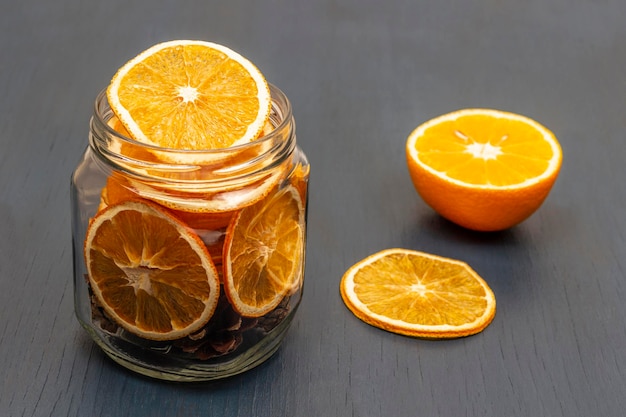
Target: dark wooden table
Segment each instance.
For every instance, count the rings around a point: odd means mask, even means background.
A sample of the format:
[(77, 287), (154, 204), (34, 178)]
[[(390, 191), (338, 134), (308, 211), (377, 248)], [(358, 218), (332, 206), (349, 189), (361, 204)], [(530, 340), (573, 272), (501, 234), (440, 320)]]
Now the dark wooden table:
[[(154, 1), (9, 0), (0, 7), (0, 416), (568, 416), (623, 416), (626, 412), (626, 132), (626, 2), (621, 0), (437, 1), (387, 0), (195, 1)], [(268, 362), (244, 375), (206, 384), (173, 384), (140, 377), (116, 365), (101, 352), (74, 319), (69, 194), (69, 177), (86, 145), (92, 102), (119, 66), (140, 51), (160, 41), (185, 38), (202, 39), (225, 44), (252, 60), (293, 101), (299, 142), (312, 163), (305, 298), (282, 348)], [(489, 107), (522, 113), (553, 129), (564, 149), (564, 165), (557, 183), (542, 208), (523, 224), (502, 233), (480, 234), (461, 229), (436, 216), (415, 193), (405, 165), (404, 143), (412, 128), (431, 117), (464, 107)], [(477, 336), (449, 341), (427, 341), (394, 335), (363, 324), (344, 307), (339, 294), (339, 279), (350, 265), (373, 252), (390, 247), (412, 248), (466, 261), (486, 279), (496, 294), (499, 310), (492, 324)]]

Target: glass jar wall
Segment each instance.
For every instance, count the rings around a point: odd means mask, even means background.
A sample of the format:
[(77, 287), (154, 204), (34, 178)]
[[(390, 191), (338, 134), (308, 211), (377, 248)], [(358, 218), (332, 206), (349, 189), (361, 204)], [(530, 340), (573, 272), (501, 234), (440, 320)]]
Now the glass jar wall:
[(89, 144), (72, 177), (72, 217), (74, 260), (75, 308), (78, 320), (103, 350), (117, 362), (139, 373), (162, 379), (186, 381), (217, 379), (242, 372), (263, 362), (278, 348), (301, 300), (305, 262), (307, 194), (309, 165), (305, 155), (296, 145), (295, 125), (289, 101), (279, 89), (271, 85), (272, 114), (261, 137), (247, 144), (211, 151), (185, 151), (155, 147), (132, 140), (110, 110), (104, 92), (98, 96), (90, 125)]

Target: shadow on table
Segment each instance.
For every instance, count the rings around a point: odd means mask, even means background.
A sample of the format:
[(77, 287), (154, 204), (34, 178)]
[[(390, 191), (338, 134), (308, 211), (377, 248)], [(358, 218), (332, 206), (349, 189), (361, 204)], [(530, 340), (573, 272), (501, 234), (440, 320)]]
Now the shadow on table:
[(482, 232), (471, 230), (461, 227), (433, 212), (434, 213), (422, 214), (416, 220), (415, 229), (413, 235), (417, 238), (426, 235), (434, 239), (440, 239), (449, 243), (469, 245), (492, 246), (512, 245), (516, 246), (525, 244), (527, 240), (526, 232), (519, 225), (502, 231), (486, 232)]
[(507, 307), (525, 309), (527, 305), (528, 297), (532, 297), (533, 281), (544, 279), (546, 275), (545, 262), (543, 251), (545, 233), (541, 231), (542, 224), (541, 219), (530, 219), (521, 224), (506, 230), (494, 232), (478, 232), (463, 228), (434, 213), (421, 213), (415, 219), (413, 228), (403, 238), (405, 247), (459, 260), (467, 263), (482, 277), (487, 281), (499, 300), (506, 303)]

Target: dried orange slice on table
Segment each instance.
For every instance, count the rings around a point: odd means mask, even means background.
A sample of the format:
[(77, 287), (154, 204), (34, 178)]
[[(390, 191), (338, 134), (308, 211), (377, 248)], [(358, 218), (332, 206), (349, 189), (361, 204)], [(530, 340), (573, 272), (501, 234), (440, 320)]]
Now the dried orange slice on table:
[(241, 315), (249, 317), (259, 317), (273, 310), (285, 297), (299, 287), (302, 273), (302, 253), (304, 242), (304, 208), (299, 192), (294, 186), (288, 186), (276, 191), (261, 202), (245, 208), (236, 214), (227, 232), (224, 253), (224, 288), (227, 296), (233, 306)]
[(410, 336), (429, 338), (452, 338), (468, 336), (479, 332), (489, 325), (495, 315), (496, 307), (495, 297), (488, 285), (479, 275), (464, 262), (416, 251), (404, 249), (387, 249), (372, 255), (353, 265), (342, 277), (340, 288), (342, 298), (347, 307), (359, 318), (370, 325), (392, 332)]
[(171, 340), (184, 337), (198, 330), (208, 322), (216, 308), (220, 289), (217, 271), (204, 244), (193, 231), (155, 204), (136, 200), (129, 200), (108, 207), (96, 215), (89, 225), (84, 246), (84, 253), (90, 285), (95, 297), (108, 315), (129, 332), (144, 338), (156, 340)]
[(464, 227), (480, 231), (494, 231), (509, 228), (523, 221), (539, 208), (549, 193), (558, 175), (562, 160), (562, 150), (554, 134), (541, 124), (527, 117), (512, 113), (488, 109), (466, 109), (439, 116), (417, 127), (409, 136), (406, 145), (407, 162), (412, 181), (424, 201), (443, 217)]

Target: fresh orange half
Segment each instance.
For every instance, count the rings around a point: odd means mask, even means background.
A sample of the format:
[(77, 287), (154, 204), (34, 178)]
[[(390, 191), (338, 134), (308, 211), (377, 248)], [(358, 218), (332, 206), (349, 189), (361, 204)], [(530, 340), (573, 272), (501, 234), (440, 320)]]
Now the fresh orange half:
[(299, 192), (295, 187), (289, 186), (271, 193), (267, 198), (252, 206), (245, 208), (236, 214), (227, 231), (224, 249), (224, 288), (227, 296), (233, 306), (241, 315), (249, 317), (259, 317), (269, 312), (277, 306), (285, 296), (299, 287), (302, 274), (304, 237), (304, 208)]
[(453, 338), (467, 336), (480, 332), (492, 321), (496, 310), (496, 301), (493, 293), (486, 282), (464, 262), (416, 251), (404, 249), (388, 249), (369, 256), (352, 266), (343, 276), (340, 286), (341, 295), (346, 305), (358, 318), (371, 325), (392, 332), (410, 336), (430, 338)]
[(189, 40), (178, 40), (158, 44), (141, 53), (118, 70), (107, 89), (107, 97), (112, 110), (135, 140), (165, 148), (187, 150), (204, 150), (224, 148), (249, 142), (257, 138), (269, 118), (271, 102), (269, 87), (262, 73), (246, 58), (224, 46), (209, 42)]
[(426, 203), (442, 216), (466, 228), (482, 231), (494, 231), (508, 228), (523, 221), (539, 208), (552, 188), (561, 167), (562, 157), (561, 147), (552, 132), (537, 122), (521, 115), (490, 109), (465, 109), (437, 117), (417, 127), (409, 136), (406, 145), (408, 168), (415, 187)]
[(209, 321), (217, 304), (220, 289), (217, 271), (205, 246), (197, 235), (185, 225), (154, 204), (137, 200), (129, 200), (106, 208), (95, 216), (89, 226), (85, 240), (84, 253), (91, 288), (99, 303), (110, 317), (129, 332), (144, 338), (156, 340), (171, 340), (184, 337), (198, 330)]

